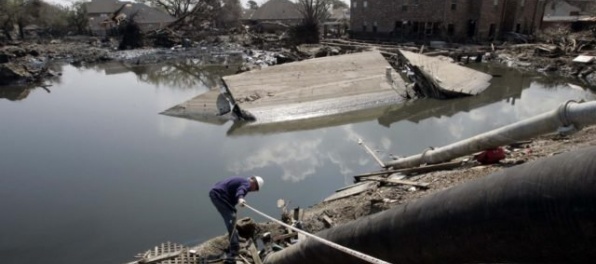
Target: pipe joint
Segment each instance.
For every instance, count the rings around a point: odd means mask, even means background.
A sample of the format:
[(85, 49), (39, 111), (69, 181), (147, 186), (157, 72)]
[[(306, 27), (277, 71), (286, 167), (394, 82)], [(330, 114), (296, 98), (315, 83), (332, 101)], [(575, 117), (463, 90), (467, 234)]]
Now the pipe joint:
[(431, 146), (432, 147), (430, 147), (423, 151), (421, 155), (420, 162), (419, 166), (423, 164), (425, 164), (432, 163), (428, 160), (427, 159), (427, 152), (434, 150), (435, 148)]
[(574, 133), (578, 131), (579, 127), (573, 123), (571, 119), (569, 117), (569, 111), (570, 105), (575, 104), (577, 104), (577, 102), (573, 100), (569, 100), (560, 106), (557, 110), (557, 115), (559, 120), (562, 124), (562, 126), (556, 131), (561, 135), (569, 135)]

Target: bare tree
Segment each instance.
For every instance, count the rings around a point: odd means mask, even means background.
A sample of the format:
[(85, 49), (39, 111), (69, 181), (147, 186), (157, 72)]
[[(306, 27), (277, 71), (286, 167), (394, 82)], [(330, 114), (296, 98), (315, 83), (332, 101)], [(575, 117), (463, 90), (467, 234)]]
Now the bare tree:
[(290, 32), (295, 44), (308, 43), (318, 43), (320, 39), (319, 33), (319, 25), (325, 21), (330, 15), (329, 10), (332, 4), (331, 0), (297, 0), (298, 11), (302, 14), (303, 20), (301, 24), (292, 28)]
[(217, 19), (218, 25), (222, 26), (226, 28), (230, 28), (238, 26), (240, 24), (240, 20), (242, 16), (242, 8), (240, 0), (223, 0), (223, 5), (220, 11)]
[(302, 14), (304, 20), (304, 24), (309, 25), (317, 25), (321, 22), (325, 20), (329, 17), (329, 10), (332, 5), (332, 1), (328, 0), (298, 0), (297, 3), (299, 12)]
[(203, 0), (140, 0), (138, 1), (164, 10), (169, 14), (174, 17), (178, 18), (186, 15), (193, 10), (195, 6), (200, 5)]
[(78, 1), (73, 4), (69, 9), (68, 7), (67, 21), (68, 27), (74, 30), (78, 33), (83, 33), (87, 29), (88, 23), (87, 12), (85, 3), (82, 1)]
[(11, 34), (14, 28), (17, 24), (20, 38), (24, 38), (24, 27), (30, 24), (35, 18), (39, 16), (41, 4), (41, 0), (0, 0), (0, 23), (0, 27), (7, 39), (12, 39)]
[(257, 2), (253, 0), (249, 0), (247, 3), (247, 7), (250, 9), (254, 10), (258, 9), (259, 6), (258, 6)]

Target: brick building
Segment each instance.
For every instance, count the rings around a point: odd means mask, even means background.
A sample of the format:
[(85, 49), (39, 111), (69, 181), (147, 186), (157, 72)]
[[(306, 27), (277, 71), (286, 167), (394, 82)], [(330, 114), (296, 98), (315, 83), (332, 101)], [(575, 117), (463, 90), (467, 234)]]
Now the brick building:
[(525, 34), (531, 34), (539, 28), (544, 12), (545, 0), (351, 0), (351, 26), (353, 38), (387, 38), (399, 40), (439, 40), (458, 41), (475, 40), (479, 41), (498, 38), (508, 32), (515, 32)]

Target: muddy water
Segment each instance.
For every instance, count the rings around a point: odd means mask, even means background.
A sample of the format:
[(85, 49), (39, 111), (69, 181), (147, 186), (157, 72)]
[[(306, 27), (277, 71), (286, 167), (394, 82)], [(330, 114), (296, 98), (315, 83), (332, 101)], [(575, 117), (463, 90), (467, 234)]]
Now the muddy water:
[[(550, 110), (567, 100), (592, 100), (596, 98), (592, 91), (570, 88), (564, 79), (527, 75), (511, 70), (480, 66), (483, 70), (498, 76), (488, 90), (480, 96), (448, 101), (421, 100), (397, 106), (379, 109), (331, 120), (317, 121), (252, 130), (248, 133), (229, 133), (239, 130), (230, 123), (210, 124), (164, 116), (157, 113), (207, 90), (218, 74), (226, 73), (225, 69), (217, 70), (186, 64), (128, 68), (114, 63), (92, 68), (62, 67), (63, 75), (46, 90), (17, 88), (0, 90), (0, 263), (124, 263), (138, 253), (164, 241), (193, 244), (224, 232), (224, 225), (206, 197), (209, 188), (218, 179), (232, 175), (262, 175), (267, 182), (261, 193), (248, 195), (248, 202), (270, 214), (279, 215), (274, 202), (279, 198), (289, 199), (291, 207), (307, 207), (321, 200), (338, 188), (350, 183), (352, 175), (379, 169), (377, 164), (355, 142), (361, 137), (386, 160), (390, 154), (399, 155), (415, 154), (430, 146), (440, 146)], [(242, 210), (240, 215), (255, 216)]]

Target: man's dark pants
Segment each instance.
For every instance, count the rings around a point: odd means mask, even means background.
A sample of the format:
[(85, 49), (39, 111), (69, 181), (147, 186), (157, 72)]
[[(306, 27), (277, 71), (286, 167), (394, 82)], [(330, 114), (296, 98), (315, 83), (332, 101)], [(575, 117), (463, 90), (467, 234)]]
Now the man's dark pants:
[(215, 191), (211, 190), (209, 195), (213, 204), (216, 208), (223, 218), (229, 235), (230, 247), (228, 253), (233, 256), (237, 256), (239, 249), (239, 242), (238, 233), (235, 229), (236, 215), (236, 209), (228, 202), (224, 199), (221, 198), (221, 194)]

